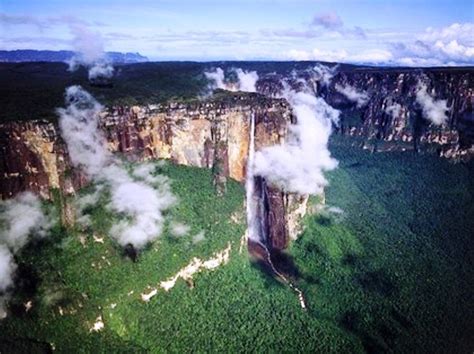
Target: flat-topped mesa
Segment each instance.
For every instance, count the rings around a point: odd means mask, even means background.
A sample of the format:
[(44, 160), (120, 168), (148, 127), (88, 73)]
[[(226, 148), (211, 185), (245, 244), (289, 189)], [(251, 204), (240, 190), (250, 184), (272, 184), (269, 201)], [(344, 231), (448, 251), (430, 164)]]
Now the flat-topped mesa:
[(291, 119), (292, 113), (286, 100), (266, 98), (258, 94), (240, 93), (229, 93), (224, 95), (220, 94), (207, 100), (144, 106), (135, 106), (130, 108), (114, 107), (101, 114), (101, 124), (109, 143), (110, 150), (122, 153), (133, 159), (143, 160), (156, 159), (170, 159), (173, 163), (201, 167), (217, 167), (221, 174), (239, 181), (244, 181), (249, 140), (249, 117), (252, 112), (255, 114), (258, 124), (275, 137), (272, 141), (277, 141), (286, 134), (286, 125)]
[[(286, 100), (266, 98), (258, 94), (237, 93), (219, 94), (206, 100), (181, 103), (126, 107), (122, 106), (109, 107), (100, 113), (100, 127), (106, 137), (110, 151), (124, 154), (127, 158), (137, 161), (157, 159), (169, 159), (175, 163), (200, 167), (215, 168), (218, 175), (244, 181), (249, 138), (248, 133), (250, 112), (255, 113), (260, 131), (266, 131), (276, 142), (286, 134), (286, 123), (291, 120), (292, 113)], [(22, 191), (30, 190), (47, 199), (51, 198), (51, 189), (58, 189), (65, 194), (73, 193), (87, 182), (84, 176), (76, 169), (72, 167), (67, 148), (61, 137), (57, 123), (38, 120), (25, 122), (7, 122), (0, 125), (0, 197), (4, 199), (12, 197)]]

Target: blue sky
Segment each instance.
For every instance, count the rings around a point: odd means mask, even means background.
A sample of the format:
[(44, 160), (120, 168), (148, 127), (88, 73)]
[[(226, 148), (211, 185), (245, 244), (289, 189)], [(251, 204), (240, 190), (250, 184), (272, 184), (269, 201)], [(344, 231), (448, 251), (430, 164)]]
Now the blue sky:
[(194, 0), (130, 1), (120, 0), (44, 1), (0, 0), (1, 49), (77, 49), (78, 36), (87, 35), (87, 41), (98, 41), (104, 50), (140, 52), (153, 60), (218, 60), (222, 59), (243, 60), (247, 59), (304, 60), (308, 59), (351, 62), (389, 63), (403, 65), (462, 65), (474, 63), (474, 1), (416, 0), (385, 1), (367, 0), (363, 1), (295, 0)]

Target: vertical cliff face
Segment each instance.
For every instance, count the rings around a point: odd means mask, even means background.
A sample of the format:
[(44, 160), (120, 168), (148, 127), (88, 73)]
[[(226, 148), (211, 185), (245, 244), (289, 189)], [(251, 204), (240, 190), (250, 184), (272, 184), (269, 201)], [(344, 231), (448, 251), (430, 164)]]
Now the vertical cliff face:
[(68, 194), (73, 192), (75, 188), (82, 186), (85, 182), (78, 171), (72, 169), (65, 145), (58, 137), (57, 128), (54, 124), (44, 121), (32, 121), (24, 123), (11, 122), (0, 125), (0, 197), (4, 199), (12, 197), (22, 191), (31, 190), (46, 199), (51, 198), (51, 190), (58, 189)]
[[(473, 147), (474, 139), (474, 89), (473, 85), (474, 71), (467, 69), (448, 69), (444, 68), (420, 70), (399, 68), (371, 68), (339, 67), (327, 88), (309, 70), (288, 76), (273, 74), (262, 76), (258, 84), (258, 91), (273, 97), (282, 89), (281, 80), (285, 79), (293, 87), (302, 86), (299, 77), (304, 78), (317, 95), (324, 97), (329, 104), (341, 111), (341, 123), (335, 130), (336, 134), (355, 137), (363, 147), (374, 149), (395, 150), (418, 149), (423, 145), (431, 145), (437, 150), (440, 156), (457, 159), (474, 155)], [(440, 126), (436, 126), (423, 118), (415, 103), (417, 86), (420, 81), (427, 85), (427, 91), (437, 99), (445, 99), (449, 108), (447, 122)], [(360, 93), (365, 93), (368, 98), (365, 104), (358, 106), (336, 88), (350, 86)]]
[(137, 160), (168, 159), (178, 164), (210, 168), (215, 167), (221, 174), (239, 181), (244, 181), (249, 143), (249, 118), (252, 113), (256, 116), (257, 139), (259, 146), (267, 146), (282, 139), (286, 134), (287, 125), (291, 120), (291, 111), (285, 100), (267, 99), (259, 95), (233, 95), (234, 100), (224, 102), (216, 101), (200, 102), (188, 104), (176, 104), (130, 108), (114, 107), (101, 114), (101, 125), (108, 141), (111, 151), (122, 153), (129, 158)]
[[(285, 134), (286, 125), (291, 119), (291, 112), (285, 100), (269, 99), (256, 95), (233, 95), (224, 99), (191, 102), (187, 104), (177, 104), (124, 107), (111, 107), (101, 112), (100, 127), (108, 142), (109, 150), (121, 154), (133, 161), (144, 161), (154, 159), (168, 159), (175, 163), (199, 167), (214, 168), (221, 177), (230, 177), (239, 181), (244, 181), (249, 140), (249, 117), (252, 111), (256, 116), (261, 146), (271, 144)], [(84, 185), (85, 181), (80, 172), (72, 168), (66, 145), (62, 141), (57, 124), (44, 121), (31, 121), (27, 122), (11, 122), (0, 124), (0, 174), (0, 194), (2, 198), (9, 198), (24, 190), (32, 190), (45, 198), (49, 198), (51, 189), (58, 189), (67, 194)]]
[[(266, 98), (258, 94), (231, 94), (205, 101), (129, 107), (118, 106), (105, 109), (100, 115), (100, 128), (107, 140), (109, 149), (133, 161), (168, 159), (174, 163), (213, 169), (214, 181), (218, 193), (225, 194), (226, 178), (244, 182), (249, 148), (250, 118), (253, 114), (255, 118), (255, 143), (257, 149), (283, 142), (287, 135), (289, 125), (294, 118), (286, 100)], [(80, 171), (72, 166), (66, 146), (61, 137), (57, 124), (44, 121), (11, 122), (0, 125), (0, 174), (0, 195), (2, 199), (9, 198), (22, 191), (31, 190), (46, 199), (52, 199), (54, 190), (59, 190), (63, 195), (72, 194), (88, 182)], [(299, 219), (288, 211), (294, 210), (289, 200), (295, 199), (264, 183), (266, 199), (265, 215), (267, 219), (269, 239), (273, 247), (283, 250), (287, 245), (295, 223), (286, 221)], [(64, 219), (70, 220), (70, 210)]]

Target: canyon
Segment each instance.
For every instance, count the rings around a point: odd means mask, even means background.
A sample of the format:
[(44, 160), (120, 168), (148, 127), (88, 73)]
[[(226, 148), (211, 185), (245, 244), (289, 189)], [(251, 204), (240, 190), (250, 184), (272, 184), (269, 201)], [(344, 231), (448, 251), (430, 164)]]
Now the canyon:
[[(333, 67), (333, 72), (329, 72), (331, 79), (326, 85), (321, 76), (307, 70), (300, 71), (296, 74), (282, 73), (270, 73), (262, 76), (257, 84), (257, 90), (265, 95), (276, 96), (283, 88), (281, 79), (285, 78), (292, 88), (302, 87), (302, 79), (307, 82), (314, 92), (322, 97), (332, 106), (342, 112), (339, 126), (335, 127), (335, 134), (353, 138), (354, 144), (363, 148), (374, 150), (421, 150), (420, 145), (427, 147), (432, 146), (438, 155), (455, 160), (469, 160), (473, 153), (472, 147), (474, 142), (474, 96), (473, 71), (469, 68), (450, 69), (446, 68), (413, 69), (407, 68), (376, 68), (341, 65)], [(420, 82), (426, 83), (428, 90), (436, 99), (446, 99), (449, 110), (447, 123), (437, 127), (425, 119), (415, 105), (416, 93)], [(360, 106), (343, 95), (337, 88), (346, 86), (353, 88), (355, 92), (367, 95), (367, 102)], [(395, 112), (389, 112), (388, 108), (394, 105), (399, 105)]]
[[(351, 140), (355, 146), (375, 151), (394, 150), (435, 151), (438, 155), (457, 161), (469, 160), (473, 153), (474, 130), (472, 70), (425, 70), (357, 68), (342, 66), (333, 70), (331, 82), (327, 83), (311, 69), (299, 70), (296, 74), (263, 72), (257, 83), (257, 93), (230, 92), (220, 91), (205, 99), (177, 100), (158, 104), (125, 105), (117, 104), (107, 105), (100, 114), (100, 127), (110, 150), (131, 161), (169, 160), (173, 163), (212, 169), (214, 186), (219, 195), (225, 195), (227, 178), (245, 183), (249, 151), (251, 116), (255, 118), (255, 149), (259, 150), (265, 147), (283, 143), (288, 136), (289, 128), (296, 118), (289, 103), (279, 96), (284, 78), (294, 90), (306, 82), (315, 95), (322, 97), (331, 105), (341, 111), (340, 123), (334, 127), (334, 133)], [(35, 120), (0, 122), (0, 197), (4, 200), (29, 189), (45, 199), (52, 199), (57, 191), (64, 196), (72, 195), (89, 183), (83, 172), (73, 167), (56, 121)], [(255, 193), (265, 198), (259, 212), (263, 217), (267, 246), (276, 252), (284, 250), (300, 230), (299, 221), (306, 213), (308, 197), (284, 192), (266, 182), (263, 178), (255, 176)], [(424, 119), (414, 104), (417, 85), (422, 80), (428, 83), (428, 91), (438, 98), (447, 100), (449, 110), (447, 123), (436, 127)], [(336, 87), (348, 85), (368, 96), (365, 105), (357, 105), (342, 94)], [(60, 198), (63, 208), (62, 221), (67, 224), (73, 222), (73, 213), (64, 198)], [(257, 245), (249, 245), (252, 252), (261, 259), (266, 258)], [(395, 103), (400, 106), (395, 114), (387, 111), (387, 107)]]
[[(204, 101), (128, 107), (118, 106), (105, 109), (100, 113), (100, 126), (110, 150), (133, 162), (163, 159), (179, 164), (212, 169), (214, 186), (218, 195), (225, 195), (227, 177), (241, 182), (245, 181), (249, 144), (250, 117), (255, 116), (255, 138), (257, 149), (283, 142), (287, 134), (289, 125), (295, 118), (286, 100), (265, 97), (259, 94), (237, 93), (232, 95), (216, 96)], [(0, 125), (0, 149), (2, 153), (0, 191), (2, 199), (10, 198), (23, 191), (31, 190), (45, 199), (53, 199), (56, 190), (63, 196), (73, 195), (89, 182), (80, 169), (73, 168), (66, 145), (62, 139), (57, 124), (45, 121), (29, 121), (25, 122), (8, 122)], [(297, 219), (302, 216), (301, 208), (294, 207), (302, 197), (288, 195), (272, 187), (266, 187), (268, 198), (267, 208), (270, 238), (277, 249), (285, 249), (291, 236), (296, 233)], [(71, 207), (62, 197), (63, 222), (69, 224), (73, 222)]]

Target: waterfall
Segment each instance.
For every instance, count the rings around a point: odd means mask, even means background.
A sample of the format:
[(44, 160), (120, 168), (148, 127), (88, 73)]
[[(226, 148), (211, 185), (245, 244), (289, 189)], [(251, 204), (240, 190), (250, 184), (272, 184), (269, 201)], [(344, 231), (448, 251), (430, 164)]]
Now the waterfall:
[(271, 258), (271, 253), (268, 248), (267, 239), (267, 228), (265, 222), (265, 212), (266, 188), (264, 178), (259, 178), (259, 195), (256, 195), (255, 188), (256, 179), (254, 173), (255, 138), (255, 116), (253, 112), (250, 118), (249, 145), (249, 149), (247, 162), (246, 189), (247, 232), (248, 240), (257, 243), (262, 246), (265, 253), (265, 261), (271, 269), (273, 273), (292, 289), (298, 296), (301, 308), (305, 311), (306, 305), (302, 291), (295, 286), (290, 280), (275, 267)]
[(246, 181), (246, 202), (247, 222), (248, 226), (247, 231), (248, 238), (253, 241), (260, 243), (259, 228), (259, 223), (257, 219), (257, 202), (255, 198), (254, 166), (255, 144), (255, 116), (253, 112), (250, 118), (249, 143), (249, 149), (247, 162)]

